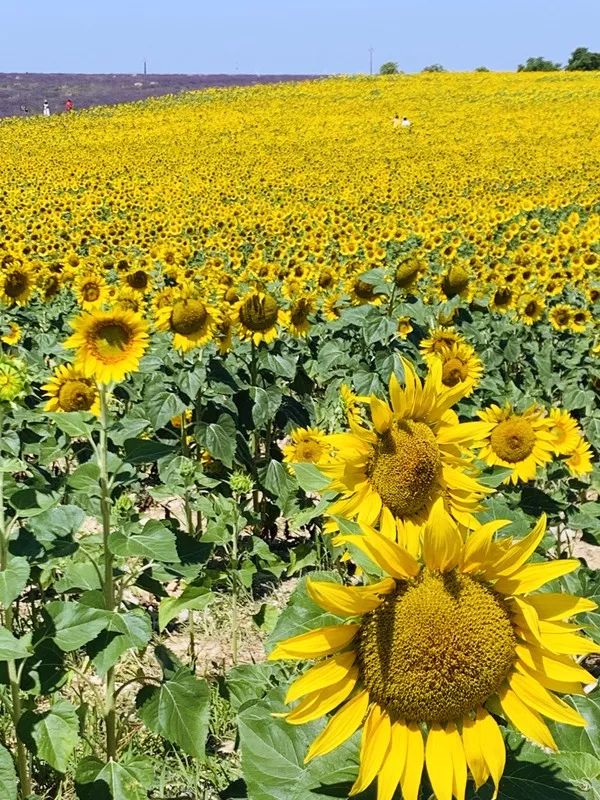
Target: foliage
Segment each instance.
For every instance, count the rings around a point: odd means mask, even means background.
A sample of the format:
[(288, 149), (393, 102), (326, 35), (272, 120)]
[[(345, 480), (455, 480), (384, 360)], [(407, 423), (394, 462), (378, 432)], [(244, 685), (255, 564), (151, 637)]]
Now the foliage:
[(524, 65), (520, 63), (517, 68), (517, 72), (540, 72), (557, 71), (561, 69), (561, 63), (553, 62), (540, 56), (536, 57), (532, 57), (528, 58)]
[(600, 70), (600, 53), (592, 52), (587, 48), (583, 47), (577, 47), (571, 54), (565, 69), (571, 71), (587, 71)]
[(384, 63), (380, 67), (379, 74), (383, 75), (387, 75), (398, 74), (399, 72), (398, 64), (395, 62), (389, 61)]

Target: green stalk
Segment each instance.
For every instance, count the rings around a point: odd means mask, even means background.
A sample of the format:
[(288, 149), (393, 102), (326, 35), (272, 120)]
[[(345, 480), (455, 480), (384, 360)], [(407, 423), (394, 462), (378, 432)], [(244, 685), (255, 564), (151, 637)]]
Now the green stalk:
[(238, 577), (237, 573), (238, 569), (238, 518), (236, 513), (234, 520), (233, 537), (232, 541), (231, 560), (232, 594), (231, 600), (232, 604), (231, 610), (232, 658), (234, 666), (238, 663)]
[[(104, 568), (104, 580), (103, 587), (105, 607), (109, 611), (114, 611), (115, 605), (115, 591), (113, 571), (113, 557), (109, 547), (110, 523), (110, 506), (111, 502), (109, 484), (107, 462), (108, 447), (107, 442), (108, 418), (108, 389), (103, 385), (99, 388), (100, 400), (100, 431), (98, 452), (99, 464), (100, 500), (102, 524)], [(104, 716), (106, 735), (106, 755), (108, 760), (116, 760), (117, 748), (115, 676), (115, 670), (114, 666), (107, 671), (105, 679), (105, 699)]]
[[(27, 751), (16, 730), (22, 714), (22, 709), (19, 680), (16, 664), (14, 660), (9, 660), (7, 666), (11, 697), (11, 714), (15, 731), (17, 769), (22, 797), (27, 799), (32, 793), (32, 788)], [(4, 509), (4, 472), (0, 470), (0, 571), (6, 571), (9, 555), (9, 544)], [(9, 606), (5, 611), (3, 617), (4, 626), (8, 632), (12, 634), (13, 620), (13, 608)], [(4, 421), (4, 412), (0, 407), (0, 442), (3, 433)]]

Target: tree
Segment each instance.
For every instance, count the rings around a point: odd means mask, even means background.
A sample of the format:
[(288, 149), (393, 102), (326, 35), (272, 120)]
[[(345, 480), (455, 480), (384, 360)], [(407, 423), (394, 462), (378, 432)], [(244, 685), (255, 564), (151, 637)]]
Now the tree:
[(566, 70), (575, 71), (587, 71), (600, 70), (600, 53), (594, 52), (590, 52), (588, 48), (582, 47), (578, 47), (573, 51), (565, 68)]
[(562, 69), (560, 63), (553, 62), (540, 56), (538, 57), (529, 57), (524, 65), (520, 63), (517, 68), (517, 72), (555, 71)]
[(485, 66), (479, 66), (473, 71), (478, 72), (490, 72), (489, 68), (488, 68)]
[(389, 61), (382, 64), (379, 71), (380, 75), (390, 75), (399, 73), (398, 64), (395, 62)]
[(442, 65), (438, 63), (434, 63), (423, 68), (422, 72), (427, 72), (438, 73), (447, 71)]

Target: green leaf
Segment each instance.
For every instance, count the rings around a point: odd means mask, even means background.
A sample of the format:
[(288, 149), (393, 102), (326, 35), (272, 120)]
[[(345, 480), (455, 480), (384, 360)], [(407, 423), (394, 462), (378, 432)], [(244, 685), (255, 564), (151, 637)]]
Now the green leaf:
[(55, 413), (47, 413), (46, 416), (63, 432), (72, 437), (87, 437), (92, 434), (94, 418), (90, 413), (82, 412), (57, 412)]
[(120, 658), (127, 650), (144, 648), (150, 640), (152, 635), (152, 627), (151, 620), (147, 612), (142, 609), (133, 609), (125, 612), (104, 612), (109, 615), (105, 627), (95, 639), (88, 644), (86, 650), (91, 657), (99, 675), (103, 676)]
[(214, 594), (207, 588), (191, 584), (185, 587), (178, 597), (166, 597), (160, 601), (158, 617), (159, 623), (159, 630), (163, 630), (169, 623), (173, 619), (177, 616), (184, 610), (201, 610), (207, 607), (211, 603), (214, 598)]
[(270, 421), (274, 418), (281, 404), (282, 396), (281, 390), (276, 386), (271, 386), (267, 389), (252, 386), (249, 390), (250, 395), (254, 402), (252, 409), (252, 416), (254, 424), (256, 428), (263, 428)]
[(235, 425), (232, 419), (229, 415), (221, 415), (218, 422), (209, 424), (206, 429), (206, 448), (212, 457), (219, 460), (228, 468), (232, 467), (236, 443), (236, 432)]
[(0, 628), (0, 662), (5, 661), (15, 660), (27, 657), (31, 652), (31, 636), (29, 635), (18, 639), (12, 635), (9, 631), (4, 628)]
[(53, 632), (50, 634), (59, 648), (65, 652), (75, 650), (94, 639), (106, 626), (106, 612), (98, 609), (88, 607), (78, 602), (68, 601), (53, 601), (46, 605), (45, 610), (50, 618), (52, 624)]
[(292, 467), (299, 485), (305, 492), (319, 492), (329, 485), (330, 480), (322, 474), (318, 468), (313, 463), (293, 463)]
[(225, 686), (226, 694), (235, 713), (243, 707), (263, 699), (265, 695), (283, 681), (285, 676), (284, 667), (278, 663), (243, 664), (232, 668), (225, 677)]
[(174, 447), (163, 443), (157, 440), (139, 439), (127, 439), (124, 444), (125, 458), (130, 464), (143, 464), (155, 462), (174, 452)]
[(17, 779), (14, 762), (12, 756), (4, 746), (0, 745), (0, 796), (5, 800), (17, 800)]
[(75, 777), (77, 797), (81, 800), (147, 800), (147, 793), (154, 779), (154, 769), (150, 760), (143, 756), (126, 756), (119, 761), (110, 761), (106, 763), (93, 756), (85, 758), (79, 763)]
[(561, 771), (561, 775), (571, 782), (586, 800), (600, 800), (600, 759), (588, 753), (572, 752), (560, 752), (555, 757)]
[(147, 415), (155, 430), (162, 428), (174, 417), (179, 416), (185, 411), (187, 407), (185, 402), (172, 391), (165, 391), (152, 395), (146, 402), (145, 407), (147, 411)]
[(44, 493), (32, 488), (26, 488), (17, 491), (12, 494), (9, 501), (15, 511), (17, 516), (23, 518), (36, 516), (45, 512), (60, 502), (60, 495), (57, 493)]
[[(310, 744), (323, 727), (323, 722), (314, 722), (299, 726), (288, 724), (285, 720), (273, 717), (272, 713), (284, 710), (282, 691), (277, 690), (267, 695), (266, 699), (245, 707), (239, 714), (238, 722), (241, 750), (242, 769), (248, 792), (248, 800), (329, 800), (333, 797), (345, 798), (358, 772), (358, 734), (332, 752), (305, 765), (304, 758)], [(369, 798), (367, 793), (360, 798)]]
[(11, 556), (4, 571), (0, 572), (0, 603), (3, 608), (7, 608), (21, 593), (24, 589), (30, 574), (30, 568), (27, 559), (21, 557)]
[(61, 537), (69, 536), (79, 531), (85, 518), (85, 512), (77, 506), (71, 505), (59, 505), (43, 513), (28, 521), (27, 525), (36, 535), (40, 541), (50, 541), (58, 536)]
[(289, 495), (291, 488), (290, 478), (285, 468), (282, 463), (276, 460), (272, 459), (269, 463), (265, 472), (263, 480), (265, 489), (275, 498), (279, 507), (283, 507)]
[(163, 682), (160, 687), (144, 687), (137, 696), (138, 715), (150, 730), (160, 735), (168, 741), (176, 744), (185, 752), (198, 759), (204, 758), (209, 718), (209, 695), (208, 684), (203, 680), (196, 679), (187, 668), (182, 668), (175, 673), (173, 677)]
[(101, 580), (96, 565), (87, 561), (80, 563), (72, 563), (67, 564), (62, 577), (54, 582), (54, 589), (60, 593), (70, 592), (76, 590), (96, 590), (101, 588)]
[(24, 712), (19, 721), (18, 730), (19, 735), (32, 753), (39, 758), (44, 760), (58, 772), (65, 773), (67, 768), (68, 761), (79, 739), (79, 721), (76, 710), (67, 700), (59, 700), (47, 711), (36, 713), (29, 711)]
[(172, 531), (159, 520), (148, 520), (141, 532), (128, 534), (121, 531), (115, 531), (109, 535), (109, 546), (113, 554), (120, 557), (138, 557), (168, 563), (179, 563), (179, 557), (176, 546), (176, 538)]
[(587, 721), (586, 727), (579, 727), (551, 724), (554, 737), (559, 750), (572, 752), (587, 753), (600, 759), (600, 689), (597, 689), (589, 695), (569, 697), (569, 701), (581, 714)]
[(97, 496), (99, 493), (99, 486), (100, 470), (97, 464), (89, 462), (78, 466), (68, 479), (68, 485), (77, 491), (81, 491), (92, 496)]

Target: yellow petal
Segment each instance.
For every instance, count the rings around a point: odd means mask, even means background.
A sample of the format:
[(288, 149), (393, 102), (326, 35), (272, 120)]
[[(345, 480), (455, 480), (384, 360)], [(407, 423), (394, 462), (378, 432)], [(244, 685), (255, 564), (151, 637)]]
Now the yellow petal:
[(392, 800), (395, 791), (399, 783), (403, 771), (406, 758), (408, 731), (405, 724), (400, 722), (395, 722), (391, 727), (391, 735), (389, 748), (378, 776), (377, 791), (377, 800)]
[(476, 727), (476, 720), (467, 717), (463, 720), (462, 731), (462, 738), (466, 760), (470, 771), (473, 777), (477, 790), (486, 781), (489, 776), (489, 770), (482, 749), (482, 743)]
[(374, 704), (371, 709), (364, 725), (361, 743), (359, 773), (350, 791), (349, 796), (357, 794), (365, 790), (372, 782), (378, 773), (382, 765), (388, 751), (391, 739), (391, 724), (388, 714), (381, 709), (379, 705)]
[(291, 724), (303, 724), (314, 720), (328, 713), (346, 700), (354, 688), (358, 678), (358, 667), (353, 666), (342, 680), (335, 684), (324, 688), (306, 696), (293, 711), (286, 715), (287, 722)]
[(402, 399), (402, 390), (395, 374), (392, 372), (389, 383), (389, 393), (393, 411), (399, 414), (401, 411), (403, 406)]
[(539, 714), (528, 707), (507, 684), (499, 693), (499, 698), (502, 709), (508, 720), (527, 738), (539, 744), (555, 751), (558, 749), (549, 730)]
[(581, 565), (577, 559), (559, 559), (545, 563), (530, 564), (518, 569), (508, 577), (501, 577), (494, 585), (495, 590), (506, 595), (518, 595), (534, 591), (546, 583), (573, 571)]
[(539, 621), (536, 610), (526, 601), (516, 597), (510, 598), (509, 603), (513, 612), (513, 621), (522, 628), (528, 631), (536, 640), (541, 642), (541, 637)]
[(546, 528), (546, 515), (543, 513), (531, 532), (521, 540), (513, 544), (504, 557), (502, 558), (494, 565), (493, 572), (497, 577), (510, 575), (519, 567), (523, 565), (534, 552), (544, 535)]
[(342, 616), (360, 616), (376, 609), (382, 602), (380, 595), (388, 594), (396, 589), (396, 582), (391, 578), (385, 578), (377, 583), (368, 586), (354, 587), (345, 586), (332, 582), (317, 581), (307, 580), (307, 593), (320, 607), (334, 614)]
[(495, 789), (492, 800), (496, 800), (498, 793), (500, 780), (504, 770), (506, 759), (506, 752), (503, 738), (498, 726), (492, 716), (483, 708), (479, 708), (477, 712), (475, 729), (480, 738), (482, 752), (489, 772), (495, 785)]
[(530, 645), (518, 643), (515, 647), (515, 651), (520, 661), (526, 666), (543, 673), (553, 680), (586, 684), (594, 680), (593, 676), (570, 658), (553, 654)]
[(403, 800), (418, 800), (420, 789), (421, 779), (424, 763), (424, 746), (423, 737), (419, 727), (416, 723), (412, 722), (406, 724), (407, 732), (406, 759), (400, 783), (401, 785)]
[(361, 627), (357, 624), (339, 624), (320, 628), (288, 639), (278, 643), (268, 657), (269, 660), (286, 659), (302, 659), (315, 658), (331, 654), (341, 649), (350, 643)]
[(331, 718), (322, 732), (312, 743), (305, 758), (305, 764), (314, 758), (330, 752), (352, 736), (361, 725), (367, 711), (369, 702), (369, 696), (367, 690), (362, 690), (343, 705)]
[(495, 427), (495, 423), (490, 423), (476, 421), (441, 427), (437, 433), (437, 439), (440, 444), (462, 444), (466, 445), (472, 442), (485, 439), (490, 432)]
[(370, 409), (374, 427), (378, 434), (383, 434), (389, 430), (392, 420), (392, 411), (386, 403), (373, 395), (370, 399)]
[(291, 684), (285, 699), (286, 704), (294, 702), (304, 695), (312, 693), (327, 686), (337, 683), (346, 675), (356, 659), (356, 651), (348, 651), (334, 656), (312, 667)]
[(562, 655), (584, 655), (592, 653), (600, 653), (600, 645), (585, 637), (572, 633), (567, 632), (559, 633), (553, 633), (545, 632), (541, 622), (540, 626), (542, 633), (542, 644), (554, 653)]
[(425, 526), (423, 544), (423, 557), (427, 568), (431, 571), (447, 571), (452, 569), (459, 563), (463, 544), (461, 536), (456, 526), (445, 509), (444, 500), (440, 497), (435, 502), (431, 510), (428, 521)]
[(573, 694), (584, 695), (585, 693), (581, 682), (571, 682), (561, 681), (550, 678), (546, 675), (526, 665), (518, 659), (515, 663), (515, 669), (531, 677), (547, 689), (562, 694)]
[(534, 606), (540, 619), (547, 620), (562, 620), (576, 615), (580, 613), (593, 611), (598, 605), (587, 598), (565, 594), (553, 593), (542, 593), (527, 598), (527, 602)]
[(469, 535), (464, 545), (462, 569), (463, 572), (470, 572), (477, 571), (483, 567), (487, 562), (488, 552), (494, 535), (497, 531), (511, 522), (510, 520), (494, 520), (480, 526)]
[(463, 744), (459, 733), (454, 723), (448, 723), (446, 730), (446, 742), (451, 755), (453, 771), (452, 791), (457, 800), (464, 800), (466, 790), (467, 778), (467, 767)]
[(525, 704), (544, 716), (565, 724), (583, 727), (586, 723), (585, 719), (574, 709), (561, 700), (550, 693), (532, 678), (523, 674), (522, 672), (515, 671), (508, 677), (508, 682), (511, 688)]
[(397, 544), (386, 537), (363, 525), (366, 535), (353, 535), (338, 537), (338, 541), (355, 546), (368, 556), (374, 563), (378, 565), (389, 575), (395, 578), (404, 579), (415, 577), (420, 573), (421, 566), (411, 555), (401, 548)]
[(453, 765), (451, 753), (446, 740), (446, 733), (439, 723), (434, 723), (429, 729), (427, 738), (425, 755), (427, 771), (431, 785), (437, 800), (452, 800), (453, 772)]

